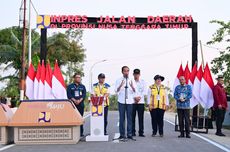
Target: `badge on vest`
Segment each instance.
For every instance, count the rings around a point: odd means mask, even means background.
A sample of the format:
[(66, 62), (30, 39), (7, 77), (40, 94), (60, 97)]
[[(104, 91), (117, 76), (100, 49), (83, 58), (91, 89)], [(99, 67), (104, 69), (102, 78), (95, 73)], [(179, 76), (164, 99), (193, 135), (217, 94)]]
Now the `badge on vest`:
[(160, 95), (157, 95), (157, 100), (159, 101), (161, 99)]

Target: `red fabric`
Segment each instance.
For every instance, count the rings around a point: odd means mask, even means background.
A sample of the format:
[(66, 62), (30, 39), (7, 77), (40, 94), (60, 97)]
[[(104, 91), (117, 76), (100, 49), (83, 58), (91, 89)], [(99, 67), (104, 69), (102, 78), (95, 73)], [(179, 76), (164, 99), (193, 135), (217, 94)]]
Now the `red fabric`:
[(199, 80), (200, 81), (201, 81), (203, 76), (203, 72), (202, 65), (200, 65), (200, 67), (198, 71), (197, 70), (197, 75), (196, 76)]
[(57, 60), (56, 60), (53, 72), (53, 76), (55, 76), (57, 80), (61, 83), (64, 88), (66, 88), (66, 86), (62, 73), (61, 69), (59, 68)]
[(49, 85), (51, 89), (52, 87), (52, 70), (49, 63), (46, 65), (46, 73), (45, 80)]
[(191, 72), (190, 72), (189, 68), (188, 63), (187, 64), (184, 71), (184, 75), (186, 82), (186, 84), (188, 84), (190, 77)]
[(190, 75), (190, 80), (193, 85), (194, 83), (194, 81), (197, 74), (197, 65), (196, 63), (193, 67), (192, 71)]
[(36, 74), (35, 70), (34, 69), (34, 65), (33, 67), (32, 62), (29, 67), (27, 76), (33, 81), (34, 81)]
[(94, 106), (102, 105), (104, 98), (105, 97), (91, 97), (91, 101)]
[(177, 78), (179, 79), (181, 75), (182, 77), (184, 75), (184, 71), (181, 63), (179, 70), (177, 74)]
[(207, 62), (205, 69), (204, 68), (203, 78), (207, 83), (212, 90), (214, 86), (214, 84), (211, 74), (208, 64)]
[(44, 61), (43, 59), (42, 62), (41, 71), (40, 80), (43, 84), (44, 85), (45, 78), (46, 72), (45, 74), (46, 71)]
[(214, 102), (214, 106), (212, 107), (217, 108), (218, 108), (218, 105), (221, 105), (225, 110), (227, 107), (227, 95), (225, 90), (223, 86), (219, 83), (217, 83), (214, 87), (213, 92)]

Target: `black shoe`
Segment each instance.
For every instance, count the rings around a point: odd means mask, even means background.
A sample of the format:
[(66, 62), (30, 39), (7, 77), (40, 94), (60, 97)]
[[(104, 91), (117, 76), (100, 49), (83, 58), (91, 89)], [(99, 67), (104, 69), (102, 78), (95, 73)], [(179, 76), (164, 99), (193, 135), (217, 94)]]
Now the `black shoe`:
[(108, 133), (104, 133), (104, 135), (108, 135)]
[(139, 134), (139, 137), (145, 137), (145, 135), (143, 134)]
[(81, 134), (80, 137), (84, 137), (84, 134)]
[(120, 138), (114, 139), (112, 140), (118, 140), (124, 142), (128, 141), (127, 140), (126, 137), (122, 136), (118, 137)]
[(216, 133), (217, 136), (223, 136), (221, 137), (227, 136), (225, 134), (221, 133)]
[(178, 138), (184, 138), (184, 135), (179, 135)]
[(190, 135), (186, 135), (186, 138), (191, 138), (191, 136)]
[(131, 135), (135, 137), (137, 135), (134, 133)]
[(132, 137), (132, 136), (128, 136), (127, 139), (130, 140), (136, 141), (137, 140)]
[(153, 132), (152, 137), (155, 137), (157, 135), (154, 133)]
[(160, 137), (163, 137), (163, 134), (160, 134)]
[(125, 137), (123, 136), (119, 136), (118, 140), (125, 139)]

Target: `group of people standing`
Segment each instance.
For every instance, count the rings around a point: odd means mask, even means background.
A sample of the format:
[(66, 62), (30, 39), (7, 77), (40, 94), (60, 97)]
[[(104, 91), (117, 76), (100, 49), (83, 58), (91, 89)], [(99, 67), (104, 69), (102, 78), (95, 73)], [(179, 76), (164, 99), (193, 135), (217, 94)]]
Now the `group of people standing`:
[[(164, 77), (160, 75), (156, 75), (154, 78), (155, 83), (147, 87), (145, 81), (140, 78), (141, 74), (139, 69), (133, 69), (133, 79), (129, 75), (130, 70), (128, 66), (123, 66), (121, 70), (122, 75), (115, 83), (115, 91), (118, 97), (119, 123), (119, 129), (120, 135), (119, 140), (123, 140), (127, 139), (134, 140), (134, 136), (136, 136), (136, 115), (138, 115), (138, 122), (139, 126), (138, 135), (141, 137), (145, 137), (144, 132), (144, 116), (145, 106), (146, 104), (151, 114), (152, 132), (152, 137), (155, 137), (158, 132), (160, 137), (164, 137), (164, 114), (169, 104), (167, 89), (161, 82), (164, 81)], [(177, 103), (177, 110), (179, 122), (180, 132), (179, 138), (185, 137), (187, 138), (191, 138), (190, 133), (190, 100), (192, 97), (192, 90), (191, 86), (186, 84), (186, 81), (184, 76), (179, 77), (180, 84), (174, 89), (174, 97)], [(81, 82), (81, 78), (80, 74), (76, 74), (72, 77), (74, 78), (74, 83), (70, 84), (67, 89), (67, 93), (68, 99), (72, 101), (75, 105), (82, 116), (83, 116), (84, 112), (84, 101), (86, 97), (86, 90), (85, 86)], [(91, 96), (106, 96), (106, 102), (104, 106), (104, 134), (107, 135), (108, 113), (110, 86), (108, 83), (105, 83), (105, 75), (102, 73), (98, 75), (98, 83), (93, 84), (93, 88), (91, 92)], [(223, 121), (222, 117), (217, 117), (217, 125), (219, 126), (217, 130), (217, 135), (222, 134), (221, 129)], [(217, 107), (219, 109), (223, 109), (227, 107), (224, 103), (222, 106), (222, 102), (218, 102)], [(224, 114), (224, 110), (217, 110), (218, 113)], [(81, 126), (81, 136), (83, 136), (83, 126)], [(218, 91), (222, 90), (218, 87)], [(145, 97), (147, 97), (147, 103), (146, 101)], [(218, 83), (218, 84), (220, 88), (220, 83)], [(214, 98), (216, 98), (214, 92)], [(221, 100), (223, 100), (223, 96)]]
[[(167, 92), (165, 87), (160, 83), (164, 80), (164, 76), (157, 75), (154, 77), (155, 83), (148, 88), (147, 88), (146, 84), (144, 80), (140, 78), (140, 69), (134, 69), (133, 74), (134, 79), (129, 77), (129, 69), (127, 66), (123, 66), (121, 71), (123, 76), (117, 80), (115, 84), (115, 92), (117, 93), (118, 97), (119, 121), (119, 127), (120, 135), (119, 139), (122, 140), (126, 138), (133, 140), (136, 140), (132, 137), (136, 136), (135, 123), (136, 114), (138, 114), (139, 129), (138, 133), (140, 137), (145, 137), (144, 132), (144, 122), (145, 100), (145, 96), (147, 95), (147, 105), (149, 109), (151, 115), (152, 129), (152, 136), (156, 136), (157, 131), (162, 138), (163, 136), (163, 127), (164, 123), (163, 120), (165, 111), (168, 105), (169, 105)], [(127, 118), (127, 134), (125, 134), (125, 114)]]

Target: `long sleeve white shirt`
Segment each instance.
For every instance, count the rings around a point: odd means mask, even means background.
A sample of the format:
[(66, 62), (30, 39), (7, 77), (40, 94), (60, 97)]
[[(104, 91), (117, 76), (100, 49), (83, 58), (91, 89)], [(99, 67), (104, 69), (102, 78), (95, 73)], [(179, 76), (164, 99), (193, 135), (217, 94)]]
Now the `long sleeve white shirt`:
[[(129, 78), (127, 78), (127, 83), (126, 82), (126, 78), (122, 77), (118, 79), (115, 84), (115, 92), (117, 93), (118, 97), (118, 102), (122, 104), (133, 104), (134, 102), (135, 91), (132, 89), (131, 84), (132, 83), (133, 83), (133, 87), (134, 87), (136, 91), (136, 87), (134, 81)], [(118, 92), (118, 89), (121, 84), (124, 79), (124, 83), (123, 85)], [(126, 96), (125, 97), (126, 87), (125, 89), (126, 83), (127, 85), (127, 96)], [(127, 99), (125, 98), (127, 97)]]
[(147, 87), (145, 81), (142, 79), (138, 80), (140, 81), (136, 81), (134, 80), (136, 88), (135, 97), (141, 97), (140, 102), (139, 100), (138, 104), (144, 104), (145, 102), (144, 98), (145, 96), (146, 94), (147, 96)]

